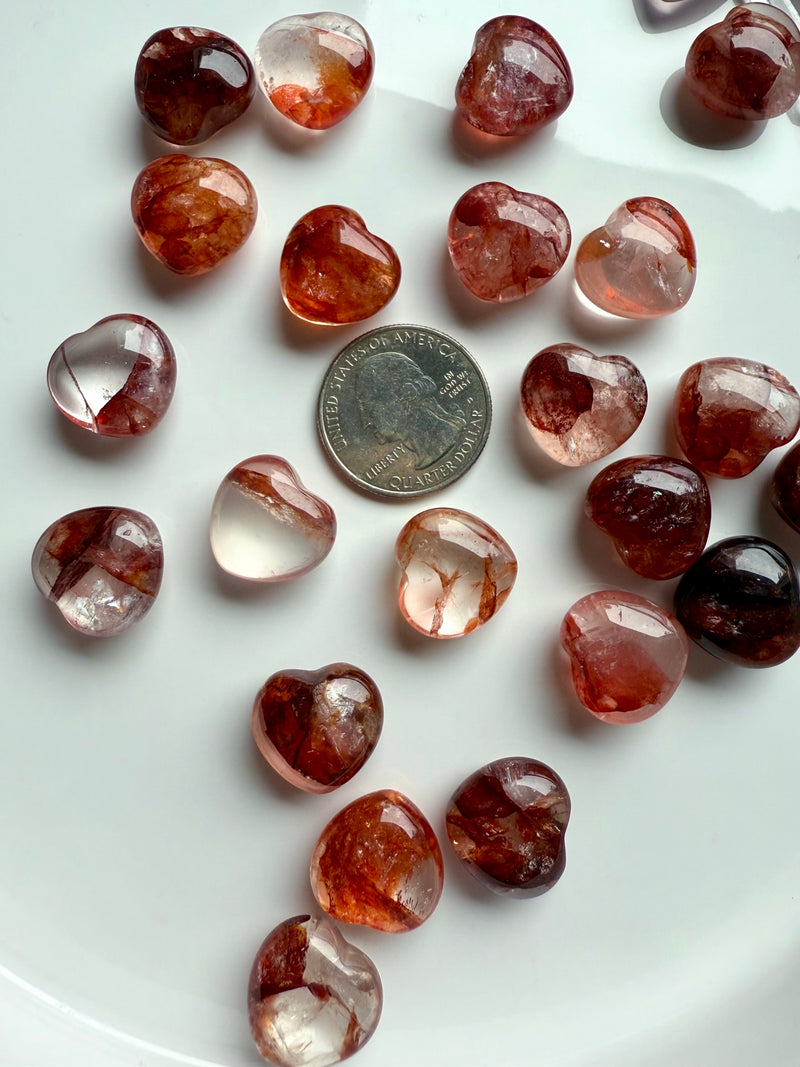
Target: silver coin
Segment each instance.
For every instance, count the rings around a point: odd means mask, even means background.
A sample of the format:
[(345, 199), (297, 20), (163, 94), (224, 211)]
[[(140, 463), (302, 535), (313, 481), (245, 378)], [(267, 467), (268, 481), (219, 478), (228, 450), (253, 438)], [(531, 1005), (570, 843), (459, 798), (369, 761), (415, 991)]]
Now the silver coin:
[(393, 498), (431, 493), (452, 483), (470, 468), (484, 448), (491, 424), (491, 399), (485, 378), (468, 351), (457, 341), (434, 328), (403, 324), (380, 327), (358, 337), (337, 355), (325, 376), (319, 398), (318, 427), (322, 442), (332, 459), (348, 478), (374, 495)]

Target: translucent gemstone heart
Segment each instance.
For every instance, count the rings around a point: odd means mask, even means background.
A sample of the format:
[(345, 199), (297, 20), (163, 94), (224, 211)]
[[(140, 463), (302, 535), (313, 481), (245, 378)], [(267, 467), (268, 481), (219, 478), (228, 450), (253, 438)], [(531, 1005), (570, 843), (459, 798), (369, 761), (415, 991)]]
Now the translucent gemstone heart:
[(452, 508), (433, 508), (415, 515), (401, 530), (396, 543), (396, 558), (402, 572), (399, 590), (399, 604), (401, 612), (410, 625), (427, 636), (438, 638), (454, 638), (470, 633), (489, 620), (503, 605), (516, 580), (517, 562), (514, 553), (501, 535), (484, 521), (467, 512)]
[(212, 506), (210, 530), (211, 549), (220, 567), (229, 573), (244, 579), (267, 582), (284, 580), (302, 575), (317, 566), (328, 555), (336, 536), (336, 519), (330, 506), (305, 488), (293, 468), (279, 456), (261, 455), (247, 459), (233, 468), (221, 483)]
[(147, 125), (160, 137), (176, 145), (191, 145), (201, 143), (240, 116), (247, 108), (255, 92), (255, 75), (249, 58), (233, 40), (212, 30), (187, 26), (165, 28), (152, 35), (143, 46), (136, 63), (134, 85), (137, 105)]
[(726, 538), (710, 547), (681, 579), (675, 594), (676, 614), (691, 638), (715, 657), (747, 667), (767, 667), (782, 663), (800, 648), (800, 595), (796, 573), (790, 557), (777, 544), (751, 536)]
[(259, 1052), (265, 1059), (279, 1067), (322, 1067), (339, 1062), (356, 1052), (373, 1034), (378, 1024), (382, 1006), (382, 985), (375, 965), (367, 955), (344, 939), (329, 919), (300, 915), (279, 924), (267, 937), (258, 950), (251, 971), (248, 989), (248, 1009), (251, 1032)]
[(711, 499), (705, 479), (693, 466), (670, 456), (648, 455), (621, 459), (604, 468), (593, 480), (588, 489), (586, 501), (587, 514), (597, 526), (611, 537), (621, 559), (635, 572), (644, 578), (664, 580), (682, 574), (701, 555), (708, 537), (711, 518)]
[(731, 118), (749, 120), (764, 120), (783, 114), (791, 108), (800, 95), (800, 32), (791, 18), (777, 7), (767, 3), (753, 3), (736, 7), (727, 13), (723, 21), (703, 30), (689, 49), (685, 66), (687, 84), (696, 97), (708, 108)]
[(274, 23), (261, 35), (256, 48), (255, 65), (259, 84), (270, 101), (281, 114), (302, 127), (319, 131), (334, 126), (348, 116), (362, 100), (371, 83), (374, 66), (374, 48), (364, 27), (347, 15), (325, 11), (311, 14), (289, 16)]
[(312, 890), (320, 906), (335, 919), (371, 927), (385, 932), (398, 933), (416, 928), (432, 914), (439, 900), (443, 884), (443, 861), (436, 835), (420, 810), (404, 794), (391, 790), (382, 790), (362, 797), (352, 802), (330, 821), (319, 838), (312, 856), (310, 872)]
[(688, 640), (679, 622), (658, 605), (638, 595), (618, 590), (604, 590), (587, 595), (572, 606), (564, 617), (561, 628), (561, 642), (570, 659), (573, 683), (579, 700), (590, 712), (603, 721), (619, 724), (636, 723), (648, 718), (661, 709), (674, 694), (684, 674), (688, 656)]
[(569, 252), (571, 236), (568, 220), (560, 207), (545, 197), (516, 190), (502, 182), (485, 182), (471, 188), (457, 202), (450, 216), (448, 231), (449, 251), (452, 263), (465, 287), (481, 300), (497, 302), (517, 300), (540, 288), (561, 269)]
[(580, 466), (604, 457), (625, 442), (639, 426), (647, 405), (647, 388), (641, 373), (626, 357), (616, 355), (598, 356), (573, 344), (561, 343), (549, 347), (536, 354), (524, 370), (521, 386), (521, 401), (527, 427), (536, 443), (554, 460), (567, 466)]
[(565, 869), (566, 855), (564, 838), (570, 814), (570, 797), (560, 776), (545, 764), (525, 757), (509, 757), (489, 763), (467, 778), (452, 795), (446, 814), (447, 834), (456, 854), (469, 872), (492, 891), (515, 897), (533, 897), (544, 893), (556, 883)]
[(473, 126), (487, 133), (500, 136), (514, 136), (527, 133), (555, 119), (565, 111), (573, 96), (573, 82), (570, 67), (562, 50), (551, 34), (540, 25), (525, 17), (508, 15), (491, 19), (478, 30), (473, 43), (473, 52), (458, 80), (456, 88), (456, 102), (459, 113)]
[(673, 408), (675, 430), (679, 445), (689, 460), (703, 473), (732, 478), (742, 477), (755, 469), (771, 450), (787, 443), (794, 437), (800, 425), (800, 396), (784, 375), (770, 367), (752, 360), (721, 357), (701, 361), (688, 368), (679, 379)]
[(151, 519), (140, 512), (125, 508), (92, 507), (65, 515), (50, 526), (38, 540), (32, 556), (33, 578), (41, 593), (56, 605), (68, 624), (85, 635), (96, 637), (111, 637), (124, 632), (150, 609), (160, 587), (163, 570), (163, 551), (160, 533)]
[(335, 325), (360, 321), (373, 315), (392, 299), (400, 282), (401, 271), (400, 262), (393, 248), (368, 230), (361, 216), (346, 207), (327, 205), (308, 212), (291, 229), (284, 246), (280, 263), (281, 290), (287, 307), (300, 318), (318, 324)]
[(87, 330), (67, 338), (53, 354), (47, 369), (47, 383), (52, 399), (62, 414), (81, 427), (103, 436), (124, 437), (147, 433), (155, 427), (166, 411), (172, 398), (176, 377), (175, 351), (165, 333), (152, 321), (137, 315), (115, 315), (102, 319)]
[(274, 769), (291, 784), (311, 793), (329, 792), (350, 780), (362, 766), (377, 744), (383, 724), (383, 702), (374, 681), (357, 667), (344, 663), (334, 663), (315, 671), (289, 670), (273, 674), (261, 688), (255, 700), (252, 715), (253, 736), (261, 753)]
[(256, 194), (248, 178), (234, 165), (224, 160), (175, 154), (161, 157), (146, 165), (137, 177), (132, 191), (131, 206), (134, 221), (143, 244), (157, 260), (174, 272), (185, 275), (198, 275), (212, 270), (244, 244), (254, 227), (257, 211)]
[(776, 469), (770, 484), (770, 498), (773, 505), (785, 521), (796, 531), (800, 533), (800, 444), (794, 446), (783, 456)]
[(588, 300), (604, 311), (624, 318), (643, 319), (662, 316), (677, 311), (688, 302), (695, 284), (697, 259), (693, 237), (684, 218), (672, 205), (652, 196), (629, 199), (615, 211), (603, 226), (591, 232), (579, 245), (575, 261), (575, 277), (579, 287)]

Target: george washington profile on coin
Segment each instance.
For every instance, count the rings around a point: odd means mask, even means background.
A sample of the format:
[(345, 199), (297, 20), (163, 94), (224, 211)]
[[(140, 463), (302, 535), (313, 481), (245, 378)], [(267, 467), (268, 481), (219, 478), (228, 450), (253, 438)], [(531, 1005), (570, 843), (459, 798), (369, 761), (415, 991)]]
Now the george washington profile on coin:
[(355, 395), (363, 423), (381, 443), (400, 442), (412, 455), (415, 469), (424, 469), (434, 464), (455, 446), (467, 423), (460, 414), (446, 411), (438, 401), (436, 384), (413, 359), (400, 352), (387, 351), (374, 354), (358, 368), (355, 384)]

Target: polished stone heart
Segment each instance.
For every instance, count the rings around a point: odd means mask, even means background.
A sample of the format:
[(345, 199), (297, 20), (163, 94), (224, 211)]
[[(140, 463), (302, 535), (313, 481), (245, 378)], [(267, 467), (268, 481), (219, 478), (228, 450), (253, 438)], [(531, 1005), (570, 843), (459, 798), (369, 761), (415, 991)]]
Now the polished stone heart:
[(800, 648), (800, 592), (794, 564), (784, 550), (771, 542), (752, 536), (729, 537), (711, 546), (680, 580), (675, 595), (676, 614), (691, 639), (715, 657), (747, 667), (767, 667), (782, 663)]
[(377, 744), (383, 724), (383, 702), (374, 681), (357, 667), (344, 663), (334, 663), (314, 671), (288, 670), (273, 674), (256, 695), (252, 713), (252, 732), (259, 750), (274, 769), (290, 783), (308, 792), (317, 793), (329, 792), (350, 780), (362, 766)]
[(53, 523), (40, 537), (32, 556), (33, 578), (41, 593), (55, 604), (68, 624), (86, 636), (109, 637), (122, 633), (149, 611), (160, 588), (164, 562), (161, 535), (152, 520), (140, 512), (125, 508), (93, 507), (67, 514)]
[(250, 180), (235, 165), (220, 159), (173, 154), (161, 157), (146, 165), (137, 177), (131, 194), (131, 210), (138, 233), (145, 247), (157, 260), (174, 272), (185, 275), (198, 275), (212, 270), (240, 248), (252, 232), (257, 214), (257, 198)]
[(636, 573), (645, 578), (664, 580), (682, 574), (701, 555), (708, 537), (711, 519), (711, 501), (707, 483), (701, 474), (689, 464), (669, 456), (647, 455), (620, 459), (605, 468), (594, 478), (587, 491), (586, 506), (587, 514), (597, 526), (611, 537), (621, 559)]
[(480, 299), (493, 302), (505, 302), (519, 299), (535, 291), (555, 276), (564, 264), (570, 248), (571, 232), (567, 217), (558, 205), (545, 197), (517, 190), (501, 182), (485, 182), (471, 188), (457, 202), (451, 214), (448, 227), (448, 244), (451, 261), (465, 287)]
[(575, 278), (580, 289), (589, 301), (605, 312), (625, 318), (646, 319), (674, 313), (687, 303), (695, 286), (697, 259), (693, 237), (683, 216), (671, 205), (655, 197), (638, 197), (626, 201), (608, 219), (606, 223), (586, 236), (579, 245), (575, 260)]
[(360, 321), (373, 315), (391, 300), (399, 285), (401, 274), (400, 262), (392, 246), (369, 231), (360, 215), (346, 207), (328, 205), (311, 210), (295, 224), (287, 237), (280, 260), (280, 280), (283, 297), (288, 308), (301, 319), (318, 324), (335, 325)]
[(213, 502), (210, 527), (211, 548), (220, 567), (232, 575), (249, 580), (267, 582), (286, 580), (304, 574), (318, 565), (329, 553), (336, 535), (336, 519), (330, 506), (305, 488), (294, 469), (283, 459), (276, 456), (262, 455), (247, 459), (233, 468), (223, 480)]
[(603, 721), (618, 724), (637, 723), (652, 716), (664, 706), (674, 693), (683, 677), (688, 657), (688, 639), (680, 623), (660, 606), (636, 594), (618, 590), (602, 590), (583, 597), (568, 610), (561, 625), (561, 644), (569, 657), (574, 687), (578, 698), (586, 709)]
[(507, 15), (491, 19), (478, 30), (474, 40), (472, 54), (457, 82), (456, 101), (458, 111), (471, 125), (484, 132), (498, 136), (515, 136), (527, 133), (555, 119), (565, 111), (573, 96), (573, 81), (570, 67), (562, 50), (550, 33), (537, 23), (523, 16)]
[(686, 81), (691, 91), (707, 107), (730, 118), (757, 121), (781, 115), (792, 107), (800, 95), (800, 32), (790, 16), (773, 4), (739, 4), (726, 14), (724, 20), (703, 30), (690, 47), (685, 64)]
[(753, 471), (772, 450), (789, 442), (795, 435), (800, 425), (800, 395), (782, 373), (759, 362), (741, 358), (719, 357), (698, 362), (687, 369), (680, 378), (674, 400), (674, 424), (678, 443), (689, 460), (703, 473), (732, 478), (742, 477)]
[(438, 638), (453, 638), (469, 634), (492, 618), (505, 602), (514, 584), (517, 573), (517, 560), (509, 545), (499, 533), (478, 517), (455, 508), (433, 508), (420, 513), (408, 521), (398, 535), (395, 552), (402, 574), (398, 593), (400, 609), (408, 624), (427, 636)]
[(135, 68), (134, 86), (137, 105), (146, 123), (161, 138), (175, 145), (191, 145), (201, 143), (245, 112), (255, 92), (255, 75), (249, 58), (233, 40), (212, 30), (187, 26), (164, 28), (150, 36), (141, 49)]
[(324, 11), (311, 14), (292, 15), (278, 20), (266, 29), (257, 42), (255, 61), (258, 83), (272, 105), (286, 118), (300, 126), (313, 130), (329, 129), (350, 115), (364, 97), (371, 83), (374, 69), (374, 49), (367, 31), (353, 18), (339, 13)]
[(344, 939), (329, 919), (300, 915), (279, 924), (266, 938), (258, 950), (250, 974), (247, 1002), (251, 1032), (259, 1052), (269, 1063), (283, 1067), (322, 1067), (339, 1062), (355, 1053), (373, 1034), (378, 1024), (382, 1007), (382, 985), (375, 965), (367, 955)]
[(528, 430), (539, 446), (554, 460), (567, 466), (580, 466), (604, 457), (625, 442), (639, 426), (647, 406), (647, 388), (641, 373), (627, 358), (617, 355), (598, 356), (573, 344), (561, 343), (549, 347), (536, 354), (525, 369), (521, 385), (521, 400)]
[(393, 790), (381, 790), (359, 798), (340, 811), (326, 826), (313, 851), (310, 870), (311, 885), (318, 904), (335, 919), (367, 926), (390, 933), (400, 933), (416, 928), (432, 914), (440, 899), (443, 883), (443, 861), (440, 847), (434, 831), (421, 811), (405, 795)]
[(539, 761), (523, 757), (509, 757), (492, 762), (472, 774), (457, 788), (448, 805), (446, 816), (447, 834), (457, 856), (475, 878), (494, 892), (515, 897), (533, 897), (548, 891), (564, 873), (566, 858), (564, 837), (570, 814), (570, 799), (564, 782), (552, 769)]
[(53, 355), (47, 368), (47, 382), (52, 399), (61, 413), (78, 425), (100, 435), (118, 437), (140, 435), (151, 431), (162, 418), (172, 399), (176, 378), (175, 352), (165, 333), (152, 321), (137, 315), (115, 315), (102, 319), (87, 330), (66, 338)]

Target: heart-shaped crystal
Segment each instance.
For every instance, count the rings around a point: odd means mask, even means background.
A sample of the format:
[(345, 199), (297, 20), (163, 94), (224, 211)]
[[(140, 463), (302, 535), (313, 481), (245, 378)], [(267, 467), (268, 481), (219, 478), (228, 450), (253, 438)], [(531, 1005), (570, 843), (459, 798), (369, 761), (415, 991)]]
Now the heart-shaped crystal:
[(251, 1031), (258, 1050), (265, 1059), (279, 1067), (322, 1067), (339, 1062), (356, 1052), (373, 1034), (380, 1018), (382, 1003), (382, 986), (376, 967), (367, 955), (344, 939), (329, 919), (301, 915), (285, 921), (272, 930), (258, 950), (251, 971), (248, 989), (248, 1009)]
[(253, 229), (257, 213), (257, 199), (252, 184), (243, 172), (225, 160), (175, 154), (161, 157), (146, 165), (137, 177), (132, 191), (131, 206), (134, 221), (143, 244), (156, 259), (174, 272), (184, 275), (198, 275), (212, 270), (244, 244)]
[(472, 294), (485, 301), (504, 302), (520, 299), (541, 287), (561, 269), (569, 252), (571, 236), (568, 220), (559, 206), (545, 197), (517, 190), (501, 182), (484, 182), (468, 190), (457, 202), (451, 214), (448, 229), (449, 253), (453, 264), (462, 282)]
[(163, 551), (160, 533), (151, 519), (140, 512), (125, 508), (92, 507), (65, 515), (50, 526), (41, 536), (33, 552), (32, 570), (35, 583), (43, 595), (55, 604), (67, 622), (82, 634), (97, 637), (115, 636), (126, 630), (149, 610), (160, 587), (163, 570)]
[(573, 81), (570, 67), (562, 50), (551, 34), (540, 25), (525, 17), (508, 15), (494, 18), (482, 25), (475, 36), (472, 54), (457, 82), (456, 102), (459, 113), (475, 128), (497, 136), (514, 136), (526, 133), (555, 119), (565, 111), (573, 96)]
[(210, 532), (211, 549), (220, 567), (229, 573), (248, 580), (267, 582), (284, 580), (302, 575), (317, 566), (330, 552), (336, 533), (336, 518), (330, 506), (305, 488), (294, 469), (281, 457), (260, 454), (238, 463), (223, 479), (212, 505)]
[(71, 336), (62, 343), (52, 356), (47, 371), (48, 388), (57, 408), (72, 422), (99, 435), (123, 437), (147, 433), (155, 427), (166, 411), (172, 398), (176, 377), (176, 365), (173, 347), (164, 332), (152, 321), (137, 315), (116, 315), (104, 318), (85, 331)]
[(561, 644), (569, 656), (575, 692), (583, 706), (601, 720), (615, 724), (637, 723), (653, 715), (662, 708), (673, 695), (683, 677), (688, 657), (688, 638), (679, 621), (658, 605), (636, 594), (617, 590), (602, 590), (585, 596), (568, 610), (561, 625)]
[(284, 17), (268, 27), (257, 42), (255, 64), (259, 85), (274, 107), (286, 118), (305, 128), (319, 130), (334, 126), (348, 116), (362, 100), (371, 83), (374, 67), (374, 50), (369, 36), (363, 26), (349, 16), (328, 11)]
[(695, 284), (697, 259), (693, 237), (683, 216), (671, 205), (655, 197), (639, 197), (628, 200), (610, 216), (604, 226), (592, 231), (579, 245), (575, 261), (575, 278), (586, 298), (602, 310), (624, 318), (643, 319), (662, 316), (677, 311), (688, 302)]
[(288, 670), (273, 674), (262, 687), (256, 697), (252, 713), (252, 732), (259, 750), (274, 769), (290, 783), (308, 792), (319, 793), (329, 792), (350, 780), (361, 767), (377, 745), (383, 722), (383, 703), (377, 687), (371, 678), (357, 667), (344, 663), (334, 663), (314, 671)]
[(537, 444), (554, 460), (567, 466), (580, 466), (604, 457), (625, 442), (639, 426), (647, 406), (647, 388), (641, 373), (627, 358), (618, 355), (596, 356), (589, 351), (569, 343), (560, 343), (549, 347), (536, 354), (525, 369), (521, 384), (521, 401), (527, 427)]
[(416, 928), (432, 914), (439, 900), (443, 884), (443, 859), (436, 835), (421, 811), (404, 795), (393, 790), (381, 790), (355, 800), (336, 815), (327, 825), (315, 846), (310, 867), (311, 886), (319, 905), (335, 919), (367, 926), (390, 933), (404, 932)]
[(400, 282), (401, 270), (399, 259), (391, 246), (368, 230), (360, 215), (346, 207), (328, 205), (311, 210), (295, 224), (285, 242), (280, 263), (281, 290), (287, 307), (300, 318), (317, 324), (334, 325), (356, 322), (372, 316), (392, 299)]
[(516, 557), (503, 537), (483, 520), (467, 512), (452, 508), (435, 508), (421, 512), (406, 523), (396, 540), (396, 558), (402, 572), (399, 590), (399, 604), (401, 612), (410, 625), (427, 636), (438, 638), (454, 638), (470, 633), (489, 620), (503, 605), (515, 582), (517, 571)]

